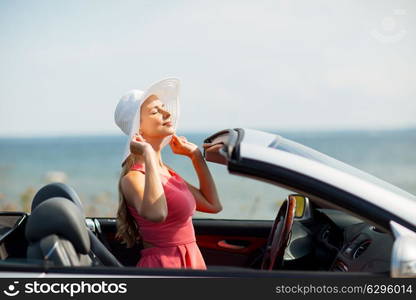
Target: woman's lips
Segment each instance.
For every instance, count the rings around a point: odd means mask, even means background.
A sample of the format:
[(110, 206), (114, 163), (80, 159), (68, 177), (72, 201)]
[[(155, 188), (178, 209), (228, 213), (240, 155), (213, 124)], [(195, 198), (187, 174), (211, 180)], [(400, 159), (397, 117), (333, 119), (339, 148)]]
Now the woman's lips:
[(172, 126), (172, 122), (168, 122), (163, 125), (165, 126), (170, 126), (168, 127)]

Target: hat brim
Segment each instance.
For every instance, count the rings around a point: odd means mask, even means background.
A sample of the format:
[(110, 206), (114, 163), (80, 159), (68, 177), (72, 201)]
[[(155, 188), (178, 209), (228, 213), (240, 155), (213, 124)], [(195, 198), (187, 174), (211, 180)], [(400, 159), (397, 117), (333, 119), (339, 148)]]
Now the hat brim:
[[(143, 94), (139, 101), (139, 105), (130, 129), (122, 161), (122, 166), (130, 154), (130, 142), (134, 135), (139, 132), (140, 118), (140, 109), (142, 104), (148, 97), (152, 95), (156, 95), (165, 105), (165, 109), (169, 111), (171, 115), (172, 126), (175, 132), (177, 128), (179, 116), (179, 102), (180, 84), (180, 80), (176, 78), (166, 78), (152, 84)], [(162, 147), (169, 143), (173, 135), (168, 135), (162, 142)]]

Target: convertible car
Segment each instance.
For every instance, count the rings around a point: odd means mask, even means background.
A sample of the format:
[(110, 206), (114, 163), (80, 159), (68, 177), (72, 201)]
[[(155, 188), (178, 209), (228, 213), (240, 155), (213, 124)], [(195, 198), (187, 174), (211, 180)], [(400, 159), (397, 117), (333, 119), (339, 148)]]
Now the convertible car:
[(81, 277), (89, 276), (134, 277), (272, 277), (351, 277), (416, 277), (416, 197), (377, 178), (319, 152), (278, 135), (246, 128), (235, 128), (220, 131), (206, 138), (202, 147), (206, 161), (223, 165), (231, 176), (242, 176), (279, 186), (292, 191), (283, 202), (274, 220), (241, 220), (193, 218), (197, 242), (208, 266), (208, 270), (174, 269), (148, 269), (135, 267), (140, 255), (140, 244), (128, 249), (115, 238), (116, 222), (115, 218), (85, 218), (82, 203), (73, 189), (67, 185), (60, 183), (49, 184), (38, 191), (32, 202), (31, 213), (17, 212), (0, 212), (0, 273), (2, 277), (54, 277), (58, 276)]

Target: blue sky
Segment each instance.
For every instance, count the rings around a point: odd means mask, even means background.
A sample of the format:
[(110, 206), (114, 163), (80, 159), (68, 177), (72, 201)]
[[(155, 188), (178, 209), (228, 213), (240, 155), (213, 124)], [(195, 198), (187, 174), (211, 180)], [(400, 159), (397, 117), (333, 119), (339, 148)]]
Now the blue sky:
[(121, 134), (113, 120), (114, 108), (122, 94), (133, 88), (144, 89), (152, 82), (168, 76), (177, 76), (182, 80), (181, 109), (178, 131), (214, 131), (231, 127), (269, 128), (286, 130), (399, 128), (416, 126), (416, 86), (414, 82), (416, 66), (416, 2), (384, 0), (354, 1), (307, 0), (275, 1), (45, 1), (1, 0), (0, 6), (0, 136), (26, 136), (92, 134)]

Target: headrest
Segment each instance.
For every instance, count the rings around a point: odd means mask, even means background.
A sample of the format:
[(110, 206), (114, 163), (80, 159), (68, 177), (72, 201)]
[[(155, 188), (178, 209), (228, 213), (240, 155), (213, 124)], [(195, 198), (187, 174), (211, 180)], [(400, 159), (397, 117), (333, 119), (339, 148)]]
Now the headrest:
[(72, 202), (64, 198), (55, 197), (50, 199), (45, 200), (34, 209), (30, 215), (26, 226), (25, 233), (26, 237), (29, 242), (36, 242), (49, 235), (55, 234), (64, 238), (71, 242), (78, 253), (87, 254), (90, 250), (90, 240), (85, 222), (85, 217), (80, 209)]
[(51, 183), (46, 185), (39, 190), (34, 197), (32, 202), (31, 209), (32, 212), (39, 204), (48, 199), (56, 197), (62, 197), (67, 199), (73, 202), (83, 211), (83, 207), (81, 202), (77, 194), (73, 188), (63, 183)]

